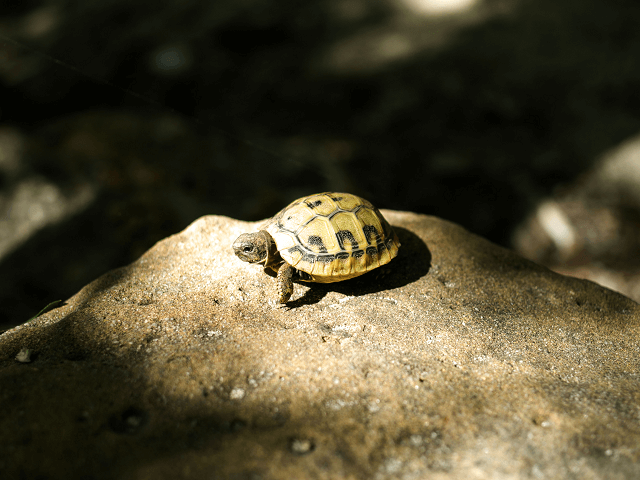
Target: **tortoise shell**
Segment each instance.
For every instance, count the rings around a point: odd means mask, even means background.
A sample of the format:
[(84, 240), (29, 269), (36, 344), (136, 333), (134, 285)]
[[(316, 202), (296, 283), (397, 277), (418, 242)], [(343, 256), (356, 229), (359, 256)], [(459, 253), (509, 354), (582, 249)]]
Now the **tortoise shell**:
[(304, 197), (294, 201), (269, 220), (263, 227), (273, 237), (281, 258), (298, 270), (307, 273), (309, 278), (300, 274), (300, 280), (328, 283), (340, 281), (358, 276), (389, 262), (397, 255), (400, 243), (396, 234), (378, 210), (368, 201), (352, 194), (327, 192)]

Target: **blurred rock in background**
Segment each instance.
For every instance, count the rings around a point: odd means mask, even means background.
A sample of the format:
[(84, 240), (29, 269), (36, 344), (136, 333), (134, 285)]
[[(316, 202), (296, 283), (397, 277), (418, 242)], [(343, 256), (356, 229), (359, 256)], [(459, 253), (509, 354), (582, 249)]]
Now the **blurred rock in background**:
[(552, 198), (540, 204), (537, 210), (515, 231), (513, 245), (518, 252), (561, 273), (591, 280), (640, 301), (640, 137), (636, 136), (605, 155), (601, 161)]
[(634, 249), (639, 205), (631, 194), (638, 182), (626, 173), (638, 163), (620, 163), (618, 176), (606, 192), (582, 183), (599, 184), (596, 161), (640, 132), (640, 30), (640, 3), (597, 0), (426, 0), (216, 1), (188, 0), (166, 4), (142, 0), (86, 1), (36, 0), (0, 4), (0, 321), (3, 328), (23, 322), (53, 300), (64, 299), (107, 270), (131, 262), (158, 240), (178, 231), (203, 214), (214, 213), (250, 220), (268, 217), (295, 197), (322, 190), (347, 190), (370, 199), (376, 206), (438, 215), (564, 272), (579, 274), (588, 266), (596, 281), (620, 280), (610, 285), (638, 299)]

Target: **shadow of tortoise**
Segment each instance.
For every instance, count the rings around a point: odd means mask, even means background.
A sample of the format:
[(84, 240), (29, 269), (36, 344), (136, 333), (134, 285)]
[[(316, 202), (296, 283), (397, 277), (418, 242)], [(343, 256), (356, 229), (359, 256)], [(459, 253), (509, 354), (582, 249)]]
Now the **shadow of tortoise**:
[(359, 296), (399, 288), (415, 281), (427, 274), (431, 266), (431, 253), (423, 240), (411, 231), (401, 227), (393, 226), (398, 236), (401, 244), (397, 257), (389, 263), (358, 277), (341, 282), (331, 283), (319, 283), (297, 282), (311, 287), (300, 297), (285, 304), (289, 308), (294, 308), (302, 306), (315, 304), (322, 300), (329, 292), (336, 292), (349, 296)]

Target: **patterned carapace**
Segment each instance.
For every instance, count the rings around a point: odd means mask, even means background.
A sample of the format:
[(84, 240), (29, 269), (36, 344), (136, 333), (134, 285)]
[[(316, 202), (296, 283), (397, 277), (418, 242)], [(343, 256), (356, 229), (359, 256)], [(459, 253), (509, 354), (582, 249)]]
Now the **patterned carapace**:
[(274, 239), (279, 253), (283, 260), (299, 271), (307, 273), (298, 275), (298, 279), (324, 283), (340, 281), (357, 276), (391, 261), (397, 254), (400, 244), (396, 234), (381, 214), (370, 202), (354, 195), (345, 193), (322, 193), (295, 200), (272, 218), (263, 227)]

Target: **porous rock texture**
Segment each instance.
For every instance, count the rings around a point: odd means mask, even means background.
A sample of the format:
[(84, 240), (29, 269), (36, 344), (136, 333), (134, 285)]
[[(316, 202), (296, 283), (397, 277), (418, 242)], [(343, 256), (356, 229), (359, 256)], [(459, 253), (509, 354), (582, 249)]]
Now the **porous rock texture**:
[(183, 479), (363, 479), (640, 478), (640, 307), (630, 299), (590, 282), (558, 275), (441, 219), (410, 213), (383, 211), (403, 242), (398, 257), (388, 265), (356, 279), (334, 284), (298, 284), (292, 301), (283, 308), (275, 304), (275, 280), (258, 267), (236, 260), (230, 246), (239, 233), (256, 230), (257, 225), (217, 216), (202, 217), (184, 231), (158, 243), (135, 263), (103, 275), (56, 309), (0, 335), (0, 470), (3, 478)]

